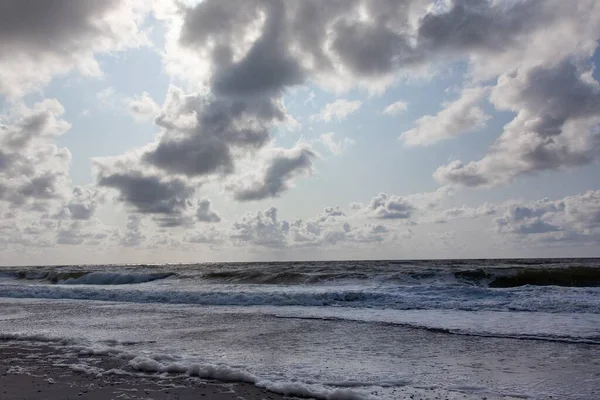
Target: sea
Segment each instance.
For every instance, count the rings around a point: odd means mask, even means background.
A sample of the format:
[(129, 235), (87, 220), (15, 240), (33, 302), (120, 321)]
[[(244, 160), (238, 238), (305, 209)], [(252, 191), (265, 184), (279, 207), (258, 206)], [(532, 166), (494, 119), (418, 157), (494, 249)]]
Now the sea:
[(136, 373), (184, 374), (209, 379), (249, 383), (283, 395), (327, 399), (600, 399), (600, 259), (506, 259), (498, 260), (456, 260), (214, 263), (142, 265), (91, 265), (0, 267), (0, 340), (41, 341), (78, 349), (82, 353), (119, 357)]

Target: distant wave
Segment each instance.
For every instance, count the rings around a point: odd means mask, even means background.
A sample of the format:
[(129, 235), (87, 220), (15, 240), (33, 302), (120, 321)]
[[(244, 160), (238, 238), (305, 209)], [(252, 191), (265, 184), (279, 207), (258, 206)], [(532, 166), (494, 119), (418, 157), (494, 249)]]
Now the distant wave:
[(2, 273), (4, 276), (19, 280), (32, 280), (49, 282), (55, 284), (78, 285), (112, 285), (135, 284), (144, 283), (167, 278), (176, 274), (170, 272), (158, 273), (121, 273), (111, 272), (69, 271), (41, 270), (21, 270), (17, 271), (6, 271)]
[(320, 272), (316, 273), (310, 272), (272, 271), (273, 270), (262, 271), (254, 269), (241, 269), (237, 270), (229, 270), (209, 272), (203, 274), (202, 279), (213, 282), (228, 283), (265, 284), (311, 284), (327, 282), (334, 282), (340, 280), (372, 280), (372, 275), (367, 271), (363, 273), (355, 272)]
[(460, 261), (445, 260), (441, 261), (415, 262), (411, 264), (379, 261), (375, 262), (267, 263), (161, 266), (111, 266), (0, 268), (0, 277), (28, 281), (39, 281), (56, 284), (110, 285), (143, 283), (175, 276), (180, 279), (201, 284), (276, 285), (288, 286), (329, 285), (388, 286), (395, 287), (429, 285), (447, 286), (451, 285), (491, 288), (508, 288), (529, 286), (600, 287), (600, 261), (538, 260), (537, 264), (530, 260), (513, 260), (504, 263), (478, 260)]

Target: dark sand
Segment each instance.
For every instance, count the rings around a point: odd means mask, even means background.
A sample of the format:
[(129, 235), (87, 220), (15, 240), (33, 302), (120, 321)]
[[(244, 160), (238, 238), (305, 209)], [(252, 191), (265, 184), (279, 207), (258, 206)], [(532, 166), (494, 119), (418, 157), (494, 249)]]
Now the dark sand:
[[(127, 361), (105, 356), (81, 355), (71, 351), (63, 351), (45, 344), (24, 342), (0, 341), (0, 400), (30, 400), (103, 399), (135, 400), (142, 399), (215, 399), (219, 400), (260, 399), (276, 400), (289, 398), (272, 393), (249, 384), (208, 381), (181, 375), (167, 376), (135, 373), (127, 366)], [(79, 370), (74, 365), (93, 366), (85, 372)]]

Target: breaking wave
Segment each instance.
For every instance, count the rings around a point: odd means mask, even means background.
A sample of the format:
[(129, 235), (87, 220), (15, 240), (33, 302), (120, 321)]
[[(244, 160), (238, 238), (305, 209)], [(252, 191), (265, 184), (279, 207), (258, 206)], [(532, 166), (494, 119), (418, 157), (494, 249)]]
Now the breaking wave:
[(253, 263), (165, 265), (151, 266), (146, 265), (54, 267), (29, 267), (25, 269), (14, 267), (0, 268), (0, 278), (36, 281), (57, 284), (110, 285), (143, 283), (175, 276), (179, 279), (201, 284), (278, 285), (290, 286), (299, 285), (338, 285), (343, 284), (401, 286), (432, 285), (462, 285), (495, 288), (506, 288), (531, 286), (600, 287), (600, 260), (594, 259), (564, 260), (538, 260), (448, 260), (426, 261), (392, 261), (277, 263)]
[(596, 267), (574, 267), (552, 268), (520, 268), (498, 269), (479, 269), (460, 271), (453, 274), (458, 278), (478, 282), (488, 282), (489, 287), (496, 288), (503, 288), (516, 287), (528, 285), (543, 286), (589, 287), (600, 287), (600, 268)]
[(125, 289), (117, 290), (91, 286), (82, 286), (74, 287), (47, 285), (0, 285), (0, 297), (15, 298), (88, 300), (139, 303), (177, 304), (212, 306), (285, 306), (318, 307), (322, 306), (406, 310), (424, 310), (428, 309), (478, 311), (483, 310), (506, 311), (533, 311), (553, 313), (567, 312), (574, 313), (600, 313), (600, 304), (598, 300), (598, 288), (572, 288), (567, 294), (559, 287), (546, 289), (534, 287), (522, 289), (494, 289), (463, 286), (450, 288), (424, 287), (388, 292), (375, 289), (365, 289), (329, 288), (325, 290), (314, 290), (290, 291), (286, 290), (256, 291), (239, 289), (226, 291), (222, 290), (195, 291), (185, 290), (157, 290), (151, 287), (147, 290)]
[(398, 284), (441, 283), (439, 284), (459, 283), (496, 288), (508, 288), (528, 285), (539, 286), (592, 287), (600, 287), (600, 267), (592, 266), (569, 266), (565, 267), (514, 267), (461, 269), (457, 270), (439, 269), (408, 270), (396, 272), (384, 271), (371, 271), (367, 269), (363, 271), (291, 271), (286, 269), (279, 271), (269, 268), (260, 269), (256, 268), (244, 268), (213, 271), (202, 274), (202, 279), (209, 282), (219, 283), (288, 285), (330, 283), (342, 281), (374, 281), (384, 284)]

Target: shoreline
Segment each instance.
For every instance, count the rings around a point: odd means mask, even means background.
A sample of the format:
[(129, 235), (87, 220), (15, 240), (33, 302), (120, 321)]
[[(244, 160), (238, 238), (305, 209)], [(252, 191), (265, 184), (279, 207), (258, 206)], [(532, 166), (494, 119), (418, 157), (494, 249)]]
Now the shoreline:
[(201, 398), (221, 400), (251, 400), (260, 399), (277, 400), (292, 399), (246, 383), (231, 383), (201, 379), (179, 374), (143, 374), (133, 371), (128, 365), (127, 360), (101, 355), (80, 354), (75, 351), (66, 351), (45, 343), (7, 340), (0, 340), (0, 398), (14, 400), (52, 400), (85, 399), (95, 400), (108, 399), (139, 400), (143, 399), (162, 400), (172, 399), (189, 400)]

